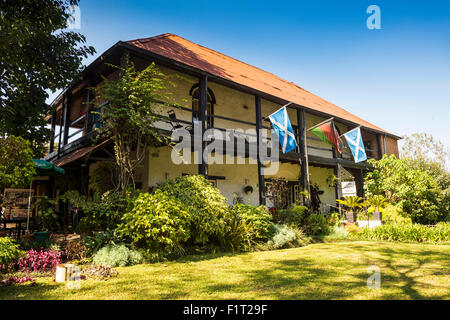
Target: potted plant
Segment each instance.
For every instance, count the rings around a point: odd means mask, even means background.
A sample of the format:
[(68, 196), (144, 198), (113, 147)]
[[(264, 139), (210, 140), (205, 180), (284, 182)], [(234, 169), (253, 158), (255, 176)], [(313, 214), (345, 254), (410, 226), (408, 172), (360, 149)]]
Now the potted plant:
[(38, 242), (44, 242), (48, 240), (50, 236), (52, 230), (56, 229), (59, 225), (57, 219), (58, 217), (54, 210), (54, 206), (57, 200), (51, 200), (46, 196), (40, 196), (36, 201), (35, 205), (38, 209), (38, 214), (40, 229), (41, 231), (33, 233), (34, 239)]
[(357, 210), (358, 208), (362, 207), (363, 203), (362, 202), (363, 198), (356, 196), (347, 196), (342, 200), (338, 199), (337, 201), (344, 206), (348, 208), (346, 212), (346, 219), (348, 223), (354, 223), (356, 222), (356, 218)]
[(366, 202), (367, 205), (374, 209), (373, 214), (374, 220), (382, 220), (382, 210), (385, 208), (388, 203), (386, 198), (381, 195), (375, 195), (369, 197)]
[(251, 186), (245, 186), (243, 189), (244, 193), (247, 194), (251, 194), (253, 191), (253, 187)]

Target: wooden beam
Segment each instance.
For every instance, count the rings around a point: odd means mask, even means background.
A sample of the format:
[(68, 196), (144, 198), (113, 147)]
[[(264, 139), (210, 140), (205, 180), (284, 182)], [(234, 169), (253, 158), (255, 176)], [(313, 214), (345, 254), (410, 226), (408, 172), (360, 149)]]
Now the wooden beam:
[(66, 106), (66, 99), (65, 94), (62, 99), (62, 107), (60, 115), (60, 119), (59, 124), (60, 124), (58, 140), (58, 159), (60, 156), (61, 146), (62, 140), (63, 130), (62, 132), (63, 126), (63, 118)]
[(308, 186), (307, 185), (307, 165), (306, 161), (307, 161), (305, 154), (305, 143), (307, 143), (304, 138), (305, 118), (305, 114), (304, 109), (297, 109), (297, 118), (298, 130), (297, 135), (299, 138), (299, 149), (298, 153), (302, 155), (301, 160), (302, 158), (301, 169), (301, 174), (302, 178), (301, 179), (302, 191), (307, 190)]
[(207, 164), (203, 159), (203, 152), (205, 148), (205, 143), (203, 140), (204, 133), (206, 129), (206, 117), (208, 98), (208, 78), (206, 75), (200, 77), (199, 80), (199, 119), (201, 127), (201, 147), (198, 152), (198, 158), (199, 162), (198, 167), (198, 173), (207, 177), (208, 173), (208, 168)]
[(51, 123), (51, 135), (49, 149), (49, 153), (53, 152), (54, 150), (55, 135), (56, 119), (56, 110), (54, 110), (52, 114)]
[(69, 128), (71, 111), (72, 99), (72, 95), (69, 91), (67, 98), (66, 106), (64, 112), (64, 132), (63, 143), (65, 146), (68, 142), (69, 134)]
[(259, 95), (255, 95), (255, 112), (256, 120), (257, 142), (257, 162), (258, 178), (259, 200), (260, 205), (266, 205), (265, 196), (265, 183), (264, 176), (263, 172), (264, 168), (260, 158), (260, 145), (262, 140), (261, 131), (262, 126), (261, 103), (261, 99)]
[(377, 139), (377, 143), (378, 155), (378, 159), (381, 159), (383, 155), (383, 154), (381, 146), (381, 135), (379, 134), (376, 135)]
[(86, 109), (85, 128), (85, 133), (87, 133), (91, 131), (91, 119), (90, 104), (92, 96), (92, 93), (90, 89), (88, 89), (92, 86), (88, 85), (86, 95)]

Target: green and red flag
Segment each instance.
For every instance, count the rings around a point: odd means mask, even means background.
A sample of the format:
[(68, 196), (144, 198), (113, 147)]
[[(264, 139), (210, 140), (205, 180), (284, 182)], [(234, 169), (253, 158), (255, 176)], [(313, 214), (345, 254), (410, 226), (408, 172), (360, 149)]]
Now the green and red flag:
[(338, 132), (334, 124), (334, 123), (333, 119), (330, 119), (330, 120), (320, 124), (310, 129), (310, 131), (316, 135), (319, 139), (328, 144), (332, 146), (341, 154), (342, 154), (341, 145), (341, 140)]

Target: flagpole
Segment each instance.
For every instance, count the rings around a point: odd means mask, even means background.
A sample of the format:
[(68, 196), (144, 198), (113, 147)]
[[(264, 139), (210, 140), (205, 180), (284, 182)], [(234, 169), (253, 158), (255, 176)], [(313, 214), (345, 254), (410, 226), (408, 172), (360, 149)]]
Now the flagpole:
[(334, 120), (334, 117), (328, 119), (324, 121), (323, 121), (318, 124), (317, 124), (314, 126), (306, 130), (307, 131), (309, 131), (321, 125), (330, 121)]
[(351, 131), (362, 127), (362, 125), (360, 125), (354, 128), (339, 136), (341, 138), (342, 137), (347, 133)]
[(310, 205), (311, 203), (311, 191), (310, 184), (309, 165), (308, 149), (307, 144), (307, 134), (306, 136), (307, 131), (305, 127), (304, 129), (304, 150), (306, 166), (306, 176), (307, 188), (309, 200), (308, 201)]

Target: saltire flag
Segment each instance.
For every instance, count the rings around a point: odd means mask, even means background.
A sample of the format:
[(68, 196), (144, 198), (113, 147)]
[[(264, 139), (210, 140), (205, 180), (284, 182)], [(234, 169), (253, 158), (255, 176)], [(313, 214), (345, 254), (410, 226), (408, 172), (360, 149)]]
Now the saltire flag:
[(341, 145), (341, 139), (332, 119), (323, 123), (309, 130), (316, 135), (319, 139), (328, 144), (332, 146), (341, 154), (342, 154)]
[(297, 146), (295, 135), (288, 115), (286, 107), (284, 106), (277, 111), (270, 115), (269, 118), (276, 133), (277, 133), (283, 153), (287, 153), (295, 149)]
[(365, 150), (365, 149), (362, 138), (361, 131), (359, 127), (356, 128), (344, 134), (344, 136), (350, 148), (354, 158), (355, 163), (361, 162), (367, 160), (367, 156)]

